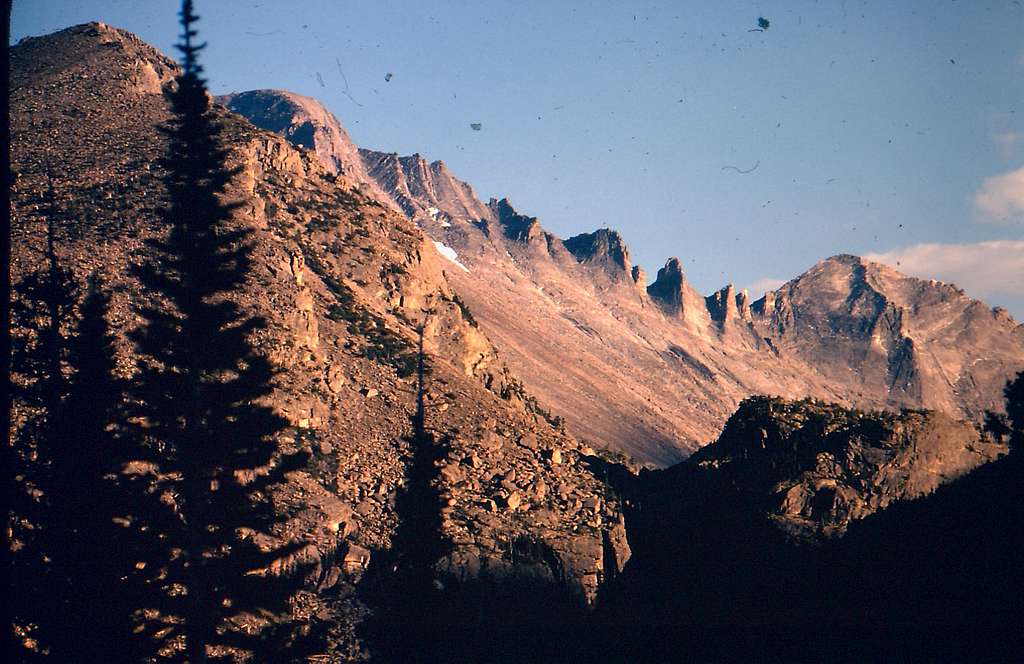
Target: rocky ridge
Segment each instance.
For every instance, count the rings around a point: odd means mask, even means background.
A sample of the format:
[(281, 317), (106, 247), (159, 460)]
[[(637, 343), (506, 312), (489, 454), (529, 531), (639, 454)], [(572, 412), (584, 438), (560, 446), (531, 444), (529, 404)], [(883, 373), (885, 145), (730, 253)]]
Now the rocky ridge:
[(314, 150), (325, 169), (341, 178), (340, 182), (350, 187), (365, 189), (367, 194), (381, 201), (387, 202), (388, 198), (366, 171), (358, 150), (336, 117), (312, 98), (280, 90), (256, 90), (242, 93), (215, 97), (215, 101), (246, 118), (257, 127), (283, 135), (293, 145)]
[(679, 260), (671, 257), (649, 286), (639, 266), (631, 266), (627, 247), (619, 233), (604, 228), (563, 241), (544, 230), (538, 219), (517, 212), (506, 198), (480, 205), (471, 189), (417, 155), (406, 158), (363, 150), (369, 174), (427, 234), (457, 260), (461, 269), (447, 271), (449, 280), (506, 362), (554, 413), (565, 418), (569, 431), (596, 446), (626, 452), (647, 463), (666, 466), (710, 442), (742, 399), (752, 394), (773, 394), (795, 399), (811, 396), (859, 408), (931, 408), (979, 422), (986, 410), (1001, 408), (1000, 392), (1003, 382), (1024, 366), (1024, 328), (1001, 312), (969, 298), (953, 286), (906, 277), (886, 267), (851, 256), (833, 256), (758, 300), (729, 284), (705, 298), (688, 283)]
[(633, 557), (623, 573), (603, 596), (607, 623), (622, 628), (611, 640), (619, 661), (672, 661), (679, 651), (701, 660), (777, 658), (858, 661), (898, 650), (914, 661), (1006, 651), (1006, 634), (1015, 634), (1015, 607), (1023, 581), (1011, 529), (1021, 524), (1019, 450), (1007, 446), (1005, 432), (979, 434), (972, 424), (930, 411), (873, 412), (848, 409), (818, 401), (757, 397), (744, 400), (717, 440), (673, 468), (631, 474), (609, 471), (609, 477), (631, 507), (627, 513)]
[(463, 220), (476, 219), (487, 214), (486, 208), (478, 201), (474, 192), (469, 185), (454, 178), (442, 161), (427, 162), (419, 153), (406, 157), (401, 157), (395, 153), (384, 153), (360, 148), (359, 153), (372, 182), (378, 183), (391, 201), (411, 219), (418, 222), (443, 227), (454, 219)]

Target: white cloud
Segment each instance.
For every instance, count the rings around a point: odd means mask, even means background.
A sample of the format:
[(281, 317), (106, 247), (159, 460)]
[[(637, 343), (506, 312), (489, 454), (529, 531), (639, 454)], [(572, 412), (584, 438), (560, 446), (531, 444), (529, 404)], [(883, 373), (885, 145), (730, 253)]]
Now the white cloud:
[(753, 300), (757, 300), (765, 293), (769, 291), (774, 291), (784, 284), (787, 280), (771, 277), (763, 277), (753, 282), (746, 287), (750, 294)]
[(973, 195), (973, 202), (976, 209), (988, 220), (1001, 224), (1024, 223), (1024, 167), (1011, 172), (986, 178), (983, 182), (980, 190)]
[(1024, 294), (1024, 240), (998, 240), (966, 244), (919, 244), (896, 249), (883, 253), (866, 254), (866, 259), (889, 265), (908, 275), (952, 283), (962, 288), (970, 295), (993, 304), (1005, 299), (1019, 300)]

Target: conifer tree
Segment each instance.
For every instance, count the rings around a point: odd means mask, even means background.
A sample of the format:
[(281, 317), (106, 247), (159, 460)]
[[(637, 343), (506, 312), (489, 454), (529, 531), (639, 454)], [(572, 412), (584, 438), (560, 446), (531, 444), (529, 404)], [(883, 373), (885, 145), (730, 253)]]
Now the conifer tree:
[(13, 468), (16, 490), (9, 508), (9, 522), (16, 549), (12, 574), (20, 600), (17, 621), (34, 626), (27, 638), (35, 650), (60, 661), (98, 661), (123, 659), (130, 632), (131, 601), (127, 590), (133, 577), (126, 530), (116, 524), (137, 505), (120, 484), (120, 469), (128, 451), (114, 433), (123, 387), (114, 375), (113, 345), (105, 317), (109, 300), (97, 278), (91, 279), (84, 298), (72, 272), (63, 265), (57, 251), (57, 232), (67, 214), (57, 205), (52, 178), (40, 206), (47, 222), (45, 264), (15, 285), (11, 323), (16, 330), (12, 351), (12, 393), (23, 418), (16, 426)]
[(36, 649), (45, 652), (52, 637), (49, 629), (59, 612), (52, 601), (57, 586), (49, 540), (54, 527), (52, 505), (58, 484), (57, 477), (59, 445), (55, 435), (62, 405), (69, 388), (68, 346), (66, 339), (73, 321), (78, 290), (71, 273), (62, 266), (56, 253), (54, 237), (57, 211), (51, 182), (41, 199), (41, 209), (46, 217), (46, 245), (43, 265), (14, 284), (10, 318), (12, 334), (10, 390), (18, 419), (14, 424), (10, 467), (5, 469), (10, 475), (12, 489), (7, 517), (11, 543), (10, 572), (13, 595), (22, 598), (13, 619), (23, 643), (35, 644)]
[(128, 652), (132, 609), (138, 600), (133, 553), (138, 543), (136, 531), (124, 527), (143, 502), (131, 492), (121, 472), (132, 451), (120, 434), (119, 418), (124, 385), (115, 375), (113, 341), (106, 320), (109, 298), (95, 274), (90, 279), (73, 335), (67, 341), (67, 362), (71, 371), (66, 395), (55, 411), (48, 434), (52, 442), (51, 485), (44, 540), (52, 566), (49, 601), (55, 609), (49, 627), (52, 654), (63, 660), (104, 661), (123, 659)]
[(1020, 454), (1024, 451), (1024, 371), (1020, 371), (1013, 380), (1008, 381), (1004, 389), (1005, 405), (1007, 413), (1007, 419), (1010, 423), (1009, 432), (1009, 443), (1011, 450)]
[(248, 229), (231, 223), (232, 205), (221, 201), (235, 172), (226, 166), (228, 154), (221, 144), (222, 127), (210, 102), (197, 58), (204, 45), (195, 43), (197, 18), (190, 0), (184, 0), (181, 13), (182, 70), (171, 98), (172, 120), (164, 130), (170, 146), (163, 160), (169, 202), (161, 214), (167, 236), (150, 242), (147, 258), (135, 271), (150, 297), (139, 309), (145, 323), (133, 334), (141, 360), (132, 400), (139, 431), (162, 484), (158, 491), (168, 509), (151, 517), (167, 554), (152, 582), (160, 585), (162, 601), (155, 608), (167, 623), (155, 635), (172, 648), (181, 646), (186, 661), (199, 662), (247, 650), (259, 660), (288, 661), (299, 654), (283, 652), (291, 627), (258, 629), (265, 616), (284, 616), (294, 588), (268, 571), (294, 550), (268, 547), (266, 536), (278, 522), (268, 498), (268, 489), (302, 458), (275, 455), (275, 441), (287, 422), (259, 402), (270, 393), (274, 369), (248, 342), (252, 334), (265, 326), (265, 320), (246, 314), (235, 301), (250, 267), (252, 246)]

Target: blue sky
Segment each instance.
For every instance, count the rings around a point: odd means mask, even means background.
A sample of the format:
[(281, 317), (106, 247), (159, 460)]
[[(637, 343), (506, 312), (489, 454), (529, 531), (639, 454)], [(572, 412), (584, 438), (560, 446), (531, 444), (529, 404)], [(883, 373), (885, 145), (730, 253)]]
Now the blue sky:
[[(624, 234), (634, 260), (652, 274), (670, 255), (680, 256), (693, 285), (707, 293), (729, 282), (758, 292), (838, 252), (871, 255), (915, 275), (952, 281), (1024, 321), (1024, 8), (1019, 0), (755, 2), (389, 2), (197, 0), (200, 35), (210, 43), (201, 57), (214, 93), (279, 87), (318, 98), (334, 111), (359, 146), (442, 159), (483, 198), (507, 196), (520, 211), (539, 217), (546, 228), (564, 237), (607, 225)], [(11, 41), (94, 19), (129, 30), (169, 54), (176, 37), (176, 1), (14, 0)], [(759, 16), (770, 20), (769, 29), (755, 32)]]

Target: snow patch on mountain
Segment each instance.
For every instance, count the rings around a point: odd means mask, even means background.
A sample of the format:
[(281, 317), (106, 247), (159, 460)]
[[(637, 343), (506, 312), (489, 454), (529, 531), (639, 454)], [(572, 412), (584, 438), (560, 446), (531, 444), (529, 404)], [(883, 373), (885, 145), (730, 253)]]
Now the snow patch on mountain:
[(470, 270), (458, 260), (458, 256), (455, 250), (439, 241), (434, 240), (433, 243), (440, 254), (447, 259), (469, 274)]

